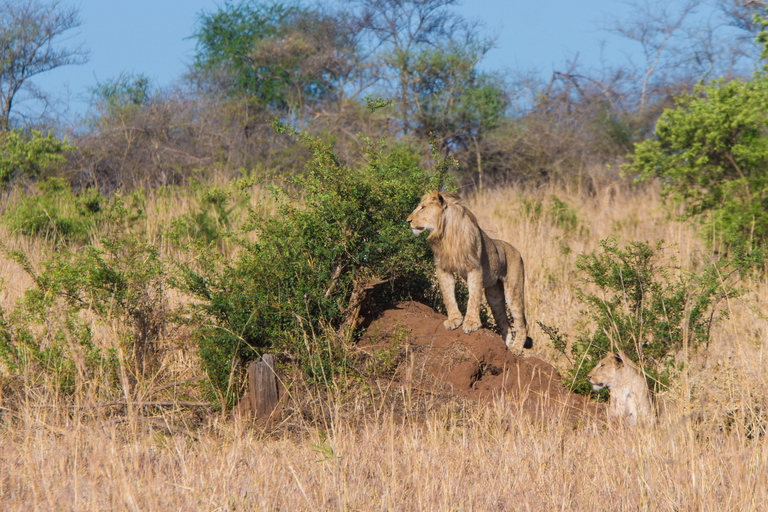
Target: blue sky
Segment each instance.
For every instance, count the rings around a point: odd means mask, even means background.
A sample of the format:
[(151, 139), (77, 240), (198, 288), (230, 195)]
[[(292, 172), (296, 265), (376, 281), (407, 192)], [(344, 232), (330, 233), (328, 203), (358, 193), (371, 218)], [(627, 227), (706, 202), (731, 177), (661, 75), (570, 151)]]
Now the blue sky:
[[(52, 93), (62, 100), (62, 109), (77, 113), (84, 112), (89, 90), (99, 82), (111, 79), (124, 72), (147, 75), (156, 85), (165, 86), (180, 78), (193, 58), (195, 41), (190, 39), (201, 11), (214, 12), (222, 2), (210, 0), (82, 0), (78, 3), (64, 3), (79, 6), (82, 22), (79, 33), (71, 37), (71, 42), (82, 42), (91, 54), (86, 65), (61, 68), (39, 76), (34, 82), (45, 91)], [(464, 17), (484, 23), (487, 32), (498, 37), (496, 46), (487, 56), (483, 65), (486, 69), (535, 71), (548, 78), (554, 69), (563, 70), (565, 61), (579, 54), (579, 62), (588, 67), (599, 67), (601, 57), (610, 62), (625, 60), (633, 55), (637, 59), (640, 48), (601, 29), (610, 18), (626, 18), (630, 10), (625, 4), (611, 0), (546, 0), (532, 1), (467, 0), (457, 9)]]

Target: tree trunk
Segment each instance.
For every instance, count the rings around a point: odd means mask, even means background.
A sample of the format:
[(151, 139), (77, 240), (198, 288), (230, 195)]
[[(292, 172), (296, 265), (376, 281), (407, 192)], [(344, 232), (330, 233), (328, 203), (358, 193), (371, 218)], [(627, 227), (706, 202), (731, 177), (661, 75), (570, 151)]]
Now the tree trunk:
[(483, 175), (481, 158), (481, 154), (477, 137), (473, 135), (473, 141), (475, 146), (476, 154), (477, 165), (478, 175), (478, 189), (481, 190), (484, 188), (483, 179)]
[(273, 355), (265, 354), (260, 361), (252, 361), (248, 367), (248, 388), (236, 410), (242, 415), (251, 414), (257, 419), (269, 417), (277, 405), (279, 399), (277, 376), (275, 368), (275, 359)]

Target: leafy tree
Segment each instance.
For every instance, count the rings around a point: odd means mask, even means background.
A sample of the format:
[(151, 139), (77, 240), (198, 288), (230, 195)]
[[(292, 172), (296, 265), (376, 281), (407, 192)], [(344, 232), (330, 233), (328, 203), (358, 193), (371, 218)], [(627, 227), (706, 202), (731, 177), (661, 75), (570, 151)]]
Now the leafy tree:
[(85, 63), (87, 55), (83, 48), (78, 46), (68, 47), (61, 44), (61, 39), (64, 34), (81, 25), (77, 8), (65, 9), (59, 0), (48, 2), (36, 0), (3, 0), (0, 4), (0, 131), (7, 131), (11, 123), (11, 115), (17, 105), (20, 91), (25, 90), (34, 98), (43, 100), (45, 96), (31, 85), (30, 79), (42, 73), (62, 66)]
[(127, 109), (137, 110), (146, 105), (152, 100), (153, 94), (151, 81), (145, 74), (120, 73), (116, 78), (98, 83), (96, 87), (92, 89), (92, 101), (103, 117), (121, 114)]
[(483, 187), (482, 163), (479, 141), (487, 131), (497, 128), (505, 114), (506, 100), (502, 82), (496, 76), (478, 72), (476, 66), (490, 47), (489, 42), (460, 45), (452, 41), (446, 48), (424, 49), (414, 59), (410, 79), (412, 95), (416, 110), (414, 114), (415, 134), (421, 138), (426, 138), (433, 134), (440, 137), (443, 152), (474, 146), (480, 180), (479, 187)]
[(637, 144), (626, 170), (636, 173), (639, 182), (659, 177), (664, 195), (685, 205), (687, 216), (702, 216), (713, 244), (721, 240), (726, 246), (741, 247), (747, 249), (765, 245), (768, 240), (768, 166), (768, 77), (759, 76), (749, 81), (737, 80), (698, 86), (694, 92), (677, 97), (676, 108), (666, 110), (657, 122), (654, 137)]
[(202, 15), (199, 22), (200, 26), (195, 35), (197, 39), (197, 53), (192, 72), (203, 81), (232, 94), (243, 93), (255, 99), (261, 105), (281, 110), (301, 111), (305, 105), (337, 92), (339, 80), (355, 70), (357, 45), (354, 34), (345, 24), (344, 18), (294, 4), (277, 3), (268, 5), (246, 1), (236, 4), (228, 2), (215, 13)]
[(388, 89), (385, 95), (393, 95), (402, 132), (419, 140), (425, 140), (433, 135), (440, 139), (440, 150), (443, 155), (473, 146), (481, 188), (483, 179), (480, 141), (485, 133), (497, 127), (504, 116), (507, 106), (505, 86), (499, 76), (478, 72), (477, 66), (493, 44), (493, 40), (478, 36), (476, 25), (469, 23), (450, 9), (456, 4), (455, 0), (349, 0), (357, 15), (357, 27), (371, 38), (370, 46), (376, 49), (373, 58), (383, 78), (378, 84)]
[(50, 167), (65, 162), (64, 153), (76, 149), (65, 140), (58, 140), (51, 132), (44, 136), (37, 130), (33, 130), (28, 133), (17, 130), (0, 131), (0, 183), (5, 183), (16, 177), (38, 177)]
[(458, 0), (349, 0), (349, 3), (356, 12), (356, 29), (372, 37), (371, 47), (378, 49), (375, 56), (384, 76), (391, 82), (391, 89), (395, 91), (395, 96), (403, 131), (408, 134), (412, 132), (411, 124), (416, 108), (412, 99), (412, 85), (414, 72), (413, 61), (422, 49), (443, 47), (453, 40), (459, 41), (462, 35), (471, 34), (472, 30), (461, 17), (449, 10)]

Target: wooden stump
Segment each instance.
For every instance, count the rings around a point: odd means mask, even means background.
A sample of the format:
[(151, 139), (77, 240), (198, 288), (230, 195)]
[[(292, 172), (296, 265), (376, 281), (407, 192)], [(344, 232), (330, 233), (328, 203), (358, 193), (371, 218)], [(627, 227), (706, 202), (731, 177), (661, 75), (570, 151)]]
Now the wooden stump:
[(263, 355), (261, 360), (251, 362), (248, 367), (248, 388), (236, 410), (242, 415), (253, 414), (257, 419), (269, 417), (277, 405), (278, 401), (278, 385), (274, 355)]

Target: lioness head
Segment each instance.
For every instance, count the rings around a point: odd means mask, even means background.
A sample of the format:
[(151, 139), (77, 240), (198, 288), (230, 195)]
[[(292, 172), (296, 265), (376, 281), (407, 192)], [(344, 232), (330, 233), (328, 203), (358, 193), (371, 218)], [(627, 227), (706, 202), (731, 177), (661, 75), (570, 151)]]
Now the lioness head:
[(617, 372), (624, 367), (626, 357), (623, 352), (615, 353), (609, 352), (595, 367), (587, 376), (594, 390), (598, 391), (606, 387), (611, 387), (616, 381)]
[(407, 221), (411, 228), (413, 233), (417, 236), (426, 231), (430, 233), (437, 229), (441, 214), (445, 206), (445, 198), (441, 195), (439, 191), (434, 191), (423, 196), (419, 204), (412, 213), (408, 216)]

